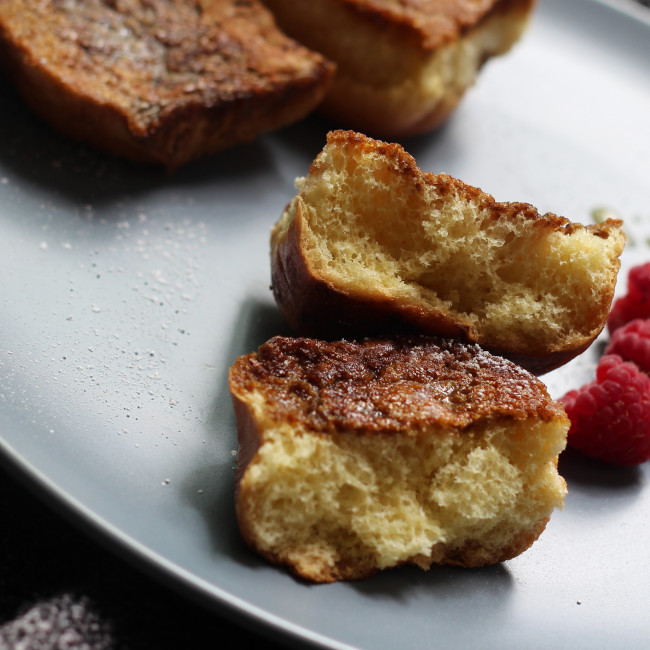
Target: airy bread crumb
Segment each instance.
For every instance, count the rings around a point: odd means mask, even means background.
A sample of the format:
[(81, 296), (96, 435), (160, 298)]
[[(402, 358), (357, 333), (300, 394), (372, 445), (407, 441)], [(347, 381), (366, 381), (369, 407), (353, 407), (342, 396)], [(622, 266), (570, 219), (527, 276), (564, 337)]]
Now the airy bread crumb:
[(500, 562), (516, 556), (530, 546), (543, 530), (554, 508), (562, 508), (567, 487), (557, 472), (557, 457), (565, 445), (569, 422), (561, 406), (550, 399), (542, 383), (516, 365), (488, 354), (476, 346), (422, 337), (328, 343), (314, 340), (276, 337), (261, 347), (258, 353), (239, 358), (230, 371), (230, 388), (236, 412), (240, 444), (237, 480), (237, 514), (242, 535), (248, 544), (271, 562), (288, 566), (297, 575), (316, 582), (364, 578), (382, 569), (410, 563), (426, 569), (434, 563), (474, 567)]

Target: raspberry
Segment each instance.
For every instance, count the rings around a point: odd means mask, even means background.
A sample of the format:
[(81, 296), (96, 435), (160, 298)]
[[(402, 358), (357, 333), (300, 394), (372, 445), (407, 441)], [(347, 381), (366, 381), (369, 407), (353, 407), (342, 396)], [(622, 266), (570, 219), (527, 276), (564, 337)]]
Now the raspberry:
[(650, 318), (650, 262), (632, 268), (628, 275), (628, 293), (614, 301), (607, 323), (610, 334), (628, 322), (637, 318), (646, 319)]
[(633, 362), (645, 373), (650, 373), (650, 320), (635, 319), (615, 330), (612, 336), (609, 344), (605, 350), (604, 354), (617, 354), (625, 360)]
[(563, 404), (571, 422), (568, 438), (568, 444), (589, 456), (622, 466), (637, 465), (650, 459), (650, 377), (639, 370), (635, 363), (625, 362), (619, 355), (605, 355), (600, 361), (597, 370), (596, 380), (576, 390), (572, 390), (559, 400)]

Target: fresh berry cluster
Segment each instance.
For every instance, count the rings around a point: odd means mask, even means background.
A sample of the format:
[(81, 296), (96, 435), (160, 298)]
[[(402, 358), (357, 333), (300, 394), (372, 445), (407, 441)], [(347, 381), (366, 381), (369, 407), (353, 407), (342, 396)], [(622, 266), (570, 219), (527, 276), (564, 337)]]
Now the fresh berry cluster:
[(650, 459), (650, 378), (633, 363), (625, 361), (617, 355), (604, 355), (600, 361), (595, 381), (565, 395), (561, 400), (571, 421), (568, 441), (571, 446), (592, 457), (620, 465), (636, 465)]
[(568, 444), (588, 455), (609, 462), (626, 466), (640, 464), (650, 459), (650, 263), (631, 268), (628, 281), (628, 293), (614, 303), (608, 322), (611, 340), (598, 364), (595, 381), (568, 393), (560, 399), (571, 421)]
[(616, 354), (626, 360), (634, 362), (643, 372), (650, 373), (650, 320), (635, 319), (616, 329), (613, 333), (609, 344), (605, 350), (605, 354)]
[(610, 335), (627, 323), (636, 319), (650, 319), (650, 314), (650, 262), (631, 268), (628, 277), (628, 293), (614, 301), (607, 323)]

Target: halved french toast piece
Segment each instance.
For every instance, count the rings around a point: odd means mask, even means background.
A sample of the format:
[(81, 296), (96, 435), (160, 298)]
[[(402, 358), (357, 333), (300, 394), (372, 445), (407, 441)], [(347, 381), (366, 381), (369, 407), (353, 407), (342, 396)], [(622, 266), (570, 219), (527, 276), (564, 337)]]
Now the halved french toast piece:
[(355, 132), (336, 131), (329, 134), (326, 146), (313, 163), (307, 177), (297, 181), (298, 192), (271, 232), (272, 289), (278, 304), (297, 334), (328, 339), (409, 332), (458, 337), (515, 361), (537, 375), (550, 371), (584, 351), (602, 330), (611, 306), (625, 238), (620, 221), (610, 219), (598, 225), (583, 226), (553, 214), (542, 214), (526, 203), (498, 203), (493, 197), (450, 176), (422, 172), (401, 146), (377, 141)]
[(411, 563), (427, 570), (431, 565), (482, 566), (508, 560), (526, 550), (541, 534), (554, 508), (562, 508), (567, 487), (557, 471), (557, 457), (565, 446), (570, 421), (539, 380), (515, 364), (482, 351), (478, 346), (427, 337), (330, 342), (301, 338), (274, 337), (256, 352), (239, 358), (231, 368), (229, 384), (236, 414), (240, 447), (236, 480), (236, 511), (243, 540), (270, 562), (286, 566), (299, 577), (320, 583), (365, 578), (380, 570)]

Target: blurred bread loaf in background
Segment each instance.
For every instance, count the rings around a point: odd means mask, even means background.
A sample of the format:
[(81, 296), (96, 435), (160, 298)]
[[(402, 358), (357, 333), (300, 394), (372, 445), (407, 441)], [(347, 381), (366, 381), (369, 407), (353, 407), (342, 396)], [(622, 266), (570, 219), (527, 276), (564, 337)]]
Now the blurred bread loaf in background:
[(0, 63), (27, 103), (40, 117), (67, 135), (123, 157), (174, 168), (189, 161), (239, 143), (302, 118), (319, 104), (329, 84), (333, 68), (322, 56), (296, 43), (278, 30), (270, 13), (256, 0), (241, 2), (233, 0), (147, 0), (56, 0), (33, 2), (26, 0), (0, 0)]
[(321, 106), (322, 111), (333, 119), (338, 127), (357, 130), (376, 137), (398, 139), (428, 131), (442, 123), (454, 109), (467, 89), (474, 83), (481, 67), (490, 58), (507, 52), (525, 30), (535, 0), (311, 0), (304, 2), (289, 0), (263, 0), (274, 13), (279, 25), (287, 34), (336, 63), (337, 69), (332, 86)]

